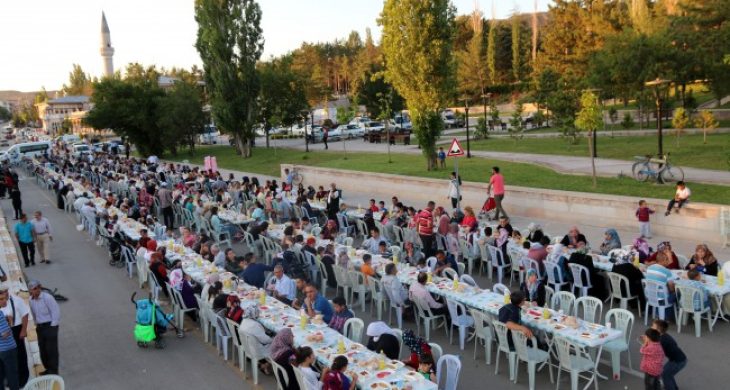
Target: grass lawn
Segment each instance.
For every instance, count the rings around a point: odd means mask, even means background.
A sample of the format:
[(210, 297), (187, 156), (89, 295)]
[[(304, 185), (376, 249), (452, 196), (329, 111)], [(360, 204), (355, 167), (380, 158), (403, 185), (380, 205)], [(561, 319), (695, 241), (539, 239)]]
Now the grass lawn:
[[(708, 134), (708, 144), (703, 144), (703, 135), (681, 135), (678, 148), (675, 137), (670, 130), (664, 134), (664, 151), (671, 153), (670, 160), (675, 165), (709, 169), (726, 170), (730, 169), (730, 134)], [(472, 150), (481, 150), (507, 152), (539, 153), (557, 155), (588, 156), (587, 138), (580, 139), (578, 144), (573, 145), (565, 138), (525, 138), (516, 141), (508, 138), (493, 138), (486, 140), (475, 141), (471, 143)], [(604, 136), (598, 138), (597, 148), (599, 157), (616, 159), (633, 160), (633, 156), (657, 153), (657, 140), (655, 136), (618, 137), (612, 138)]]
[[(178, 155), (177, 160), (188, 159), (191, 163), (202, 164), (204, 156), (209, 155), (216, 156), (219, 167), (247, 172), (278, 176), (280, 172), (279, 164), (286, 163), (360, 171), (375, 172), (434, 178), (447, 178), (452, 168), (452, 162), (447, 162), (448, 167), (444, 170), (426, 171), (423, 157), (418, 155), (400, 154), (392, 154), (392, 163), (388, 162), (387, 154), (377, 153), (349, 153), (320, 151), (307, 153), (297, 150), (288, 149), (266, 150), (262, 148), (255, 148), (253, 158), (244, 159), (236, 155), (233, 148), (226, 146), (207, 146), (197, 148), (195, 154), (191, 156), (186, 153)], [(598, 178), (598, 186), (595, 190), (591, 186), (591, 177), (560, 174), (550, 169), (530, 164), (478, 158), (459, 160), (459, 168), (462, 178), (468, 181), (487, 182), (491, 166), (499, 165), (509, 184), (529, 187), (634, 196), (638, 198), (671, 198), (674, 192), (673, 186), (640, 183), (630, 178)], [(730, 204), (730, 192), (727, 187), (690, 183), (694, 201), (726, 204)]]

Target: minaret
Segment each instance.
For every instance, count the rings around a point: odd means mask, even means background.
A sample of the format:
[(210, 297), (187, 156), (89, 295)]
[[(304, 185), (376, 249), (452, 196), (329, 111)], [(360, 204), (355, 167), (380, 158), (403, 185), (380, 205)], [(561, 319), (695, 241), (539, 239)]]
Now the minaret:
[(104, 12), (102, 10), (101, 33), (101, 40), (100, 53), (103, 59), (104, 65), (104, 77), (108, 77), (112, 76), (114, 72), (113, 65), (113, 58), (114, 50), (111, 44), (110, 36), (110, 32), (105, 16)]

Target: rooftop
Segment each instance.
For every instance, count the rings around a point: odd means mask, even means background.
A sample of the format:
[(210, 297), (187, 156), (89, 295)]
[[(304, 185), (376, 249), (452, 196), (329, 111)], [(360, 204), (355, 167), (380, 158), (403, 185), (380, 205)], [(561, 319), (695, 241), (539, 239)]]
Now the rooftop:
[(74, 104), (74, 103), (78, 104), (89, 103), (89, 97), (82, 95), (75, 96), (66, 96), (48, 100), (48, 104)]

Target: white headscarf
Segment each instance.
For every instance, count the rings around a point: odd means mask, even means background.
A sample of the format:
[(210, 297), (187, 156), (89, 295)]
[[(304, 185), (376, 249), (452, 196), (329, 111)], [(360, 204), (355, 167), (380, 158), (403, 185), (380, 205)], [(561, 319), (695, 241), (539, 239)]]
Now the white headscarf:
[(366, 331), (367, 336), (373, 337), (373, 340), (377, 342), (380, 336), (384, 334), (389, 334), (393, 335), (392, 329), (383, 321), (377, 321), (369, 324)]

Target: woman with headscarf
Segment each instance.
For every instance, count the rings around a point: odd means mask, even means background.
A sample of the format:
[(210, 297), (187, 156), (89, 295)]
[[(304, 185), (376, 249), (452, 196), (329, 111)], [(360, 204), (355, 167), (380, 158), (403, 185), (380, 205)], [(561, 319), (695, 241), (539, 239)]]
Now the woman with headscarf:
[[(197, 309), (198, 307), (197, 301), (195, 297), (195, 290), (197, 286), (193, 287), (193, 283), (191, 276), (183, 272), (180, 261), (178, 259), (173, 265), (173, 269), (170, 274), (169, 282), (171, 287), (180, 292), (185, 307), (192, 309)], [(186, 313), (193, 321), (197, 321), (197, 316), (195, 311), (190, 311)]]
[(700, 244), (696, 246), (695, 254), (693, 254), (686, 268), (688, 270), (695, 269), (704, 274), (713, 276), (717, 276), (719, 265), (717, 260), (706, 244)]
[(244, 312), (241, 307), (241, 303), (239, 297), (232, 294), (227, 296), (226, 303), (226, 312), (225, 314), (226, 318), (237, 323), (241, 322), (243, 318)]
[(437, 232), (445, 237), (449, 231), (450, 219), (447, 213), (442, 206), (438, 206), (434, 211), (434, 215), (435, 215), (437, 219), (436, 224), (437, 228)]
[(568, 263), (572, 263), (582, 265), (588, 269), (588, 278), (591, 280), (583, 280), (584, 286), (589, 284), (593, 287), (587, 292), (591, 296), (604, 300), (607, 296), (606, 284), (603, 278), (594, 267), (593, 260), (591, 256), (587, 254), (587, 249), (581, 245), (576, 251), (571, 254)]
[(460, 252), (459, 235), (459, 226), (456, 222), (449, 224), (449, 231), (446, 237), (446, 251), (453, 256), (455, 259), (459, 257)]
[(321, 229), (320, 238), (324, 240), (333, 240), (337, 237), (338, 233), (338, 227), (336, 221), (330, 219), (322, 230)]
[(510, 239), (508, 229), (502, 227), (498, 227), (498, 236), (496, 240), (496, 245), (502, 252), (502, 254), (505, 264), (510, 264), (510, 259), (508, 255), (507, 247)]
[(620, 249), (622, 245), (616, 230), (612, 228), (605, 230), (604, 236), (604, 240), (600, 247), (600, 253), (603, 255), (607, 255), (612, 250), (616, 249)]
[[(255, 349), (255, 355), (265, 357), (270, 356), (270, 347), (272, 342), (272, 338), (266, 334), (265, 328), (257, 320), (259, 313), (259, 309), (257, 304), (251, 304), (243, 308), (243, 313), (239, 328), (239, 334), (242, 336), (251, 336), (255, 339), (251, 347)], [(268, 375), (270, 375), (272, 371), (271, 365), (264, 358), (258, 362), (258, 366), (261, 371)]]
[[(299, 390), (300, 388), (297, 380), (291, 380), (296, 377), (290, 360), (295, 353), (294, 344), (293, 346), (294, 337), (291, 329), (285, 327), (280, 330), (273, 339), (270, 348), (271, 358), (278, 364), (284, 368), (287, 374), (288, 378), (290, 378), (288, 385), (284, 386), (284, 390)], [(279, 378), (279, 383), (284, 383), (283, 378)]]
[(635, 239), (633, 243), (632, 248), (639, 256), (639, 261), (644, 262), (651, 254), (651, 249), (648, 243), (644, 238), (640, 236)]
[(657, 247), (657, 252), (653, 253), (645, 262), (648, 266), (652, 264), (657, 263), (663, 266), (668, 269), (672, 269), (676, 270), (680, 269), (679, 265), (679, 261), (675, 253), (673, 252), (671, 244), (669, 241), (662, 241)]
[(368, 336), (367, 348), (372, 351), (378, 353), (382, 352), (387, 358), (396, 360), (399, 358), (400, 350), (400, 341), (394, 334), (389, 326), (384, 321), (376, 321), (369, 324), (366, 331), (366, 335)]
[(544, 237), (544, 233), (540, 225), (533, 222), (528, 225), (528, 231), (529, 233), (526, 239), (531, 242), (540, 242), (541, 238)]
[[(552, 246), (550, 250), (550, 254), (548, 258), (552, 261), (558, 263), (558, 271), (562, 277), (562, 280), (571, 284), (573, 280), (572, 274), (569, 268), (565, 248), (562, 244), (558, 243)], [(557, 274), (555, 279), (558, 279)]]
[(527, 271), (525, 280), (520, 287), (520, 289), (525, 295), (527, 301), (535, 303), (538, 306), (544, 306), (546, 297), (545, 287), (541, 280), (539, 280), (537, 273), (535, 269), (528, 269)]

